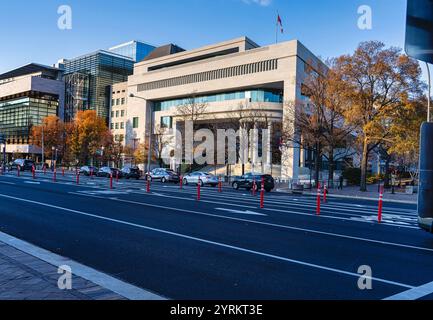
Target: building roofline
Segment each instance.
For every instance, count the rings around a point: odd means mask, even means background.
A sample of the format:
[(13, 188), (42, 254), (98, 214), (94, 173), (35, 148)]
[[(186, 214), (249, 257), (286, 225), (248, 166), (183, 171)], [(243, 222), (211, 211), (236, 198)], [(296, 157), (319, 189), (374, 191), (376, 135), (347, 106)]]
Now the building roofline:
[(21, 76), (28, 74), (32, 74), (38, 71), (28, 72), (30, 73), (25, 73), (13, 76), (13, 75), (9, 77), (10, 76), (6, 77), (7, 74), (10, 74), (21, 69), (25, 69), (27, 67), (34, 66), (38, 67), (42, 69), (53, 71), (57, 71), (61, 72), (64, 70), (55, 67), (37, 63), (28, 63), (15, 68), (14, 68), (0, 74), (0, 80), (1, 80), (12, 77)]
[(156, 48), (156, 46), (143, 41), (137, 40), (133, 40), (123, 43), (117, 45), (109, 48), (108, 50), (114, 50), (125, 46), (128, 45), (135, 43), (140, 43)]
[(245, 36), (244, 36), (236, 38), (216, 43), (203, 46), (198, 48), (187, 50), (177, 53), (166, 56), (160, 57), (154, 59), (141, 61), (137, 63), (137, 64), (141, 65), (154, 63), (167, 59), (175, 59), (182, 56), (193, 54), (197, 52), (208, 50), (222, 46), (244, 41), (256, 48), (262, 47), (247, 37)]
[(73, 58), (68, 59), (64, 59), (65, 61), (66, 62), (87, 57), (95, 55), (100, 54), (110, 55), (111, 56), (120, 58), (131, 61), (131, 62), (135, 62), (135, 60), (129, 57), (118, 54), (107, 50), (98, 50), (96, 51), (78, 56)]

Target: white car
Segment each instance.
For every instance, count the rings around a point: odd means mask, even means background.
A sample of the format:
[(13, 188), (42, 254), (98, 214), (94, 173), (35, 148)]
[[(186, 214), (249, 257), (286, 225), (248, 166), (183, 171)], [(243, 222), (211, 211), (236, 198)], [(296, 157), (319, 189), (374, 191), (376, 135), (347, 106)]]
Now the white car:
[(213, 187), (217, 186), (219, 182), (218, 177), (215, 176), (208, 173), (200, 172), (194, 172), (192, 173), (187, 175), (183, 177), (183, 183), (184, 185), (193, 184), (200, 184), (200, 186), (209, 185)]

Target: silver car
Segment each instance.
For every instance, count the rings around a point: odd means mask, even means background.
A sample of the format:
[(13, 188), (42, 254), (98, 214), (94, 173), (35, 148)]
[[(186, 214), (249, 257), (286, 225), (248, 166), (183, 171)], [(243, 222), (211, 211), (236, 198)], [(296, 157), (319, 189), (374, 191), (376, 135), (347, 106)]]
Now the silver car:
[(211, 174), (202, 172), (194, 172), (192, 173), (187, 175), (183, 177), (183, 183), (184, 185), (193, 184), (200, 184), (201, 186), (208, 185), (212, 186), (213, 187), (217, 186), (219, 182), (218, 177), (215, 176)]

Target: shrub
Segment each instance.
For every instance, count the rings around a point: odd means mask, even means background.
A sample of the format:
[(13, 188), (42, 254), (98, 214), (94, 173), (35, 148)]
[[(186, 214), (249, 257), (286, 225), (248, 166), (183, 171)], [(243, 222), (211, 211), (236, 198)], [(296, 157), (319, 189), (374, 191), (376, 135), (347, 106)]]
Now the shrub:
[(355, 185), (360, 185), (361, 175), (361, 169), (359, 168), (346, 168), (343, 172), (342, 174), (344, 179), (346, 179), (348, 183), (348, 184)]

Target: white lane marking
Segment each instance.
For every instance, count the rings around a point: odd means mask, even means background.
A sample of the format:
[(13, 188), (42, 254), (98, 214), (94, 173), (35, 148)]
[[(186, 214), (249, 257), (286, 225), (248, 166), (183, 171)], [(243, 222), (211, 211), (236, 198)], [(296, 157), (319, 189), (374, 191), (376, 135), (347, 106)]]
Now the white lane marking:
[(40, 185), (40, 182), (28, 181), (24, 181), (25, 184), (29, 184)]
[(17, 249), (57, 267), (64, 265), (70, 266), (75, 275), (88, 280), (100, 286), (131, 300), (166, 300), (165, 298), (130, 284), (114, 278), (106, 274), (67, 258), (56, 254), (4, 233), (0, 232), (0, 241), (1, 241)]
[[(312, 268), (359, 278), (360, 274), (339, 269), (301, 261), (271, 254), (222, 243), (204, 239), (170, 231), (151, 227), (116, 219), (100, 216), (93, 214), (58, 206), (31, 200), (23, 199), (6, 195), (0, 194), (0, 197), (38, 205), (69, 212), (97, 219), (116, 223), (151, 231), (198, 242), (204, 243), (237, 251), (265, 257), (272, 259), (286, 262)], [(373, 277), (369, 277), (371, 280), (396, 286), (412, 289), (414, 286), (409, 285), (381, 278)]]
[[(310, 207), (314, 209), (316, 207), (316, 203), (314, 199), (310, 201), (311, 200), (305, 199), (301, 200), (285, 199), (283, 197), (266, 195), (267, 202), (271, 205), (276, 206), (285, 206), (288, 204), (303, 207)], [(336, 203), (332, 204), (326, 203), (327, 204), (322, 203), (322, 208), (332, 210), (345, 211), (349, 211), (359, 213), (361, 212), (370, 214), (372, 211), (377, 212), (377, 206), (368, 206), (364, 205), (360, 212), (358, 205), (349, 203)], [(245, 198), (245, 200), (241, 199), (232, 193), (230, 194), (222, 194), (208, 189), (203, 194), (207, 196), (211, 196), (215, 198), (220, 198), (231, 201), (247, 201), (251, 202), (255, 198)], [(394, 208), (384, 207), (383, 213), (389, 213), (393, 214), (396, 212), (413, 215), (417, 212), (413, 210), (408, 210), (401, 208)], [(183, 192), (193, 194), (195, 193), (194, 189), (193, 191), (188, 190)], [(153, 188), (158, 191), (158, 186)], [(248, 196), (248, 194), (242, 194), (242, 196)], [(355, 206), (356, 210), (349, 209), (354, 208)], [(299, 203), (293, 203), (294, 201)]]
[(263, 214), (255, 212), (248, 210), (245, 211), (241, 210), (236, 210), (224, 208), (215, 208), (215, 210), (224, 211), (234, 213), (249, 215), (264, 216), (268, 216), (265, 214)]
[[(368, 220), (361, 219), (364, 216), (359, 216), (359, 218), (354, 218), (348, 214), (344, 214), (350, 217), (345, 217), (333, 216), (322, 214), (320, 218), (334, 219), (335, 220), (349, 221), (353, 222), (355, 220), (358, 222), (367, 223), (371, 224), (375, 222)], [(285, 210), (273, 208), (266, 208), (266, 207), (260, 210), (289, 214), (300, 215), (315, 218), (316, 216), (312, 209), (311, 213), (307, 213), (296, 211)], [(238, 207), (250, 209), (258, 209), (258, 206), (250, 206), (242, 204), (230, 203), (218, 201), (203, 200), (203, 199), (199, 201), (203, 203), (208, 203), (222, 205), (229, 205), (234, 207)], [(392, 223), (387, 223), (383, 221), (382, 224), (383, 225), (394, 227), (399, 227), (411, 229), (419, 229), (419, 227), (417, 226), (396, 225)], [(188, 198), (176, 196), (171, 196), (165, 195), (166, 198), (178, 199), (188, 201), (196, 201), (195, 198)], [(148, 193), (135, 192), (131, 192), (131, 194), (136, 194), (150, 196), (152, 195)]]
[(417, 287), (411, 289), (384, 299), (385, 300), (415, 300), (424, 297), (433, 293), (433, 282), (431, 282), (424, 285)]
[(0, 181), (0, 184), (15, 185), (17, 185), (15, 183), (11, 182), (4, 181)]
[[(111, 200), (132, 204), (168, 210), (169, 215), (172, 211), (176, 211), (190, 213), (217, 218), (249, 223), (269, 226), (298, 231), (324, 235), (349, 239), (367, 242), (393, 246), (411, 249), (433, 252), (433, 248), (428, 248), (396, 243), (352, 236), (321, 231), (311, 229), (301, 228), (278, 224), (258, 221), (232, 217), (224, 216), (191, 210), (170, 207), (139, 202), (130, 200), (126, 200), (117, 198), (108, 198)], [(107, 199), (107, 198), (71, 192), (69, 193), (80, 196), (85, 196), (100, 199)]]

